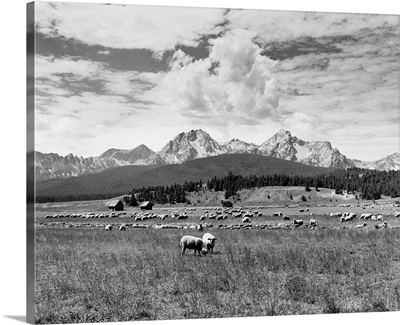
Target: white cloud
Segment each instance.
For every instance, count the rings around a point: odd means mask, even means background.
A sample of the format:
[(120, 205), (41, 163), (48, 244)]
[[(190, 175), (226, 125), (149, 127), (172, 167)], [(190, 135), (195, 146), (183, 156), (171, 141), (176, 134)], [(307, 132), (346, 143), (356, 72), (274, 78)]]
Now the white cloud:
[(52, 56), (43, 56), (37, 55), (35, 58), (35, 78), (45, 78), (56, 77), (53, 75), (62, 74), (72, 74), (76, 76), (81, 78), (90, 77), (95, 77), (99, 73), (102, 68), (104, 68), (104, 64), (98, 62), (94, 62), (89, 60), (85, 60), (80, 58), (56, 58)]
[(317, 37), (340, 35), (350, 35), (364, 28), (372, 29), (386, 25), (395, 26), (399, 24), (399, 18), (395, 15), (374, 15), (335, 13), (302, 12), (288, 11), (241, 10), (231, 10), (226, 17), (230, 22), (229, 26), (256, 31), (259, 39), (265, 42), (284, 41), (301, 37)]
[[(366, 132), (381, 140), (382, 146), (375, 146), (376, 158), (397, 150), (398, 143), (393, 141), (398, 135), (398, 90), (398, 32), (393, 27), (399, 17), (388, 16), (252, 11), (231, 10), (226, 18), (231, 20), (220, 37), (209, 40), (209, 58), (197, 59), (179, 50), (174, 52), (167, 72), (145, 73), (112, 70), (105, 64), (79, 58), (37, 57), (37, 90), (52, 96), (36, 96), (37, 102), (42, 109), (39, 136), (46, 136), (54, 146), (66, 139), (74, 139), (93, 154), (100, 153), (96, 140), (106, 148), (116, 146), (115, 139), (134, 139), (119, 147), (131, 148), (143, 142), (156, 151), (178, 132), (193, 128), (203, 128), (220, 141), (235, 137), (260, 144), (283, 126), (304, 140), (331, 140), (332, 144), (351, 157), (366, 159), (371, 150)], [(222, 19), (221, 11), (208, 10), (203, 12), (181, 8), (176, 13), (152, 8), (152, 15), (145, 15), (147, 7), (130, 7), (89, 5), (67, 4), (56, 4), (55, 9), (40, 3), (39, 24), (39, 30), (49, 36), (53, 34), (74, 38), (88, 44), (98, 44), (109, 47), (149, 48), (158, 59), (165, 49), (172, 48), (177, 44), (195, 45), (199, 35), (223, 30), (213, 26)], [(317, 37), (339, 35), (350, 36), (342, 39), (321, 38), (316, 41), (336, 48), (338, 51), (323, 53), (316, 51), (277, 62), (261, 55), (261, 49), (257, 44), (274, 41), (288, 41), (305, 36)], [(66, 78), (77, 85), (84, 79), (101, 81), (102, 95), (82, 91), (78, 94), (64, 85)], [(94, 9), (97, 15), (92, 22), (79, 24), (80, 15)], [(119, 13), (118, 22), (104, 18)], [(151, 137), (147, 122), (151, 121)], [(126, 20), (128, 13), (134, 18)]]
[(159, 54), (168, 49), (172, 49), (178, 44), (193, 46), (197, 45), (197, 40), (201, 34), (221, 31), (221, 27), (214, 26), (222, 21), (224, 10), (216, 9), (173, 7), (154, 6), (116, 5), (73, 3), (52, 3), (38, 2), (36, 6), (36, 16), (37, 30), (49, 37), (61, 36), (78, 40), (90, 45), (100, 45), (112, 48), (125, 48), (148, 49)]
[(296, 134), (303, 133), (301, 134), (308, 133), (306, 134), (311, 133), (315, 131), (315, 127), (317, 126), (317, 117), (298, 112), (294, 112), (290, 117), (285, 119), (284, 122), (285, 126)]
[(171, 62), (171, 70), (163, 74), (159, 74), (160, 80), (155, 88), (145, 94), (144, 98), (157, 98), (164, 107), (169, 107), (179, 114), (203, 123), (224, 126), (230, 123), (239, 124), (258, 124), (263, 119), (275, 114), (279, 103), (276, 81), (271, 74), (271, 70), (274, 66), (275, 62), (260, 54), (261, 50), (253, 41), (254, 33), (243, 30), (234, 30), (228, 32), (223, 36), (210, 41), (210, 56), (205, 59), (197, 60), (192, 62), (192, 58), (179, 51), (175, 53)]
[(106, 50), (102, 51), (98, 51), (97, 54), (105, 55), (109, 55), (110, 53), (110, 51), (109, 50)]

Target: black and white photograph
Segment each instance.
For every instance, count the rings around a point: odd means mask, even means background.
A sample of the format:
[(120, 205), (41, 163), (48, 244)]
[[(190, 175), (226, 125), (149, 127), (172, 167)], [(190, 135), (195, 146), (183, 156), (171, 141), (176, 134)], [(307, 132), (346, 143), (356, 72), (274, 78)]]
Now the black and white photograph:
[(298, 317), (314, 315), (400, 313), (400, 14), (356, 13), (223, 7), (205, 7), (40, 1), (28, 4), (28, 73), (28, 100), (27, 121), (33, 137), (28, 139), (28, 179), (32, 183), (28, 204), (28, 231), (32, 237), (32, 281), (28, 291), (34, 300), (28, 320), (37, 324), (93, 323), (137, 321), (221, 319), (245, 317)]

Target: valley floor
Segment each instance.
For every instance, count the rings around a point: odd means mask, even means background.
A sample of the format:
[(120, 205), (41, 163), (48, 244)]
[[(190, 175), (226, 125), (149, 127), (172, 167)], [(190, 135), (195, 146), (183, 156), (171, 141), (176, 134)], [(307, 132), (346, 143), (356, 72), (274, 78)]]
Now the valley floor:
[[(400, 210), (395, 200), (381, 200), (374, 202), (359, 202), (350, 198), (332, 196), (332, 191), (311, 192), (311, 198), (306, 202), (287, 200), (285, 190), (302, 193), (305, 189), (265, 189), (240, 194), (247, 199), (241, 205), (244, 210), (253, 212), (251, 226), (240, 230), (227, 230), (243, 222), (229, 214), (225, 220), (207, 219), (201, 222), (207, 226), (201, 231), (194, 229), (205, 212), (217, 214), (217, 207), (203, 206), (157, 206), (148, 213), (166, 214), (187, 212), (187, 219), (177, 220), (169, 217), (163, 220), (155, 218), (139, 221), (133, 216), (144, 215), (138, 208), (128, 208), (117, 217), (95, 218), (52, 218), (61, 214), (111, 214), (106, 209), (106, 201), (69, 202), (36, 205), (36, 267), (35, 298), (37, 323), (62, 323), (226, 317), (391, 311), (400, 311), (400, 217), (394, 217), (395, 212)], [(205, 256), (194, 256), (192, 251), (181, 257), (179, 242), (183, 235), (201, 236), (208, 231), (217, 237), (215, 251)], [(383, 215), (389, 227), (381, 229), (374, 229), (380, 222), (369, 220), (359, 220), (359, 214), (368, 212)], [(339, 218), (331, 217), (330, 212), (357, 212), (357, 219), (342, 223)], [(301, 218), (308, 227), (294, 228), (291, 221), (284, 221), (281, 216), (273, 216), (274, 212), (281, 212), (291, 218)], [(127, 225), (127, 231), (104, 231), (104, 224)], [(259, 196), (274, 190), (275, 200), (259, 202)], [(311, 217), (319, 222), (316, 228), (309, 227)], [(365, 228), (355, 229), (355, 224), (367, 223)], [(172, 226), (167, 229), (154, 229), (161, 225)], [(216, 204), (223, 193), (211, 193), (217, 195)], [(288, 227), (276, 227), (282, 222)], [(264, 230), (256, 225), (265, 225)]]

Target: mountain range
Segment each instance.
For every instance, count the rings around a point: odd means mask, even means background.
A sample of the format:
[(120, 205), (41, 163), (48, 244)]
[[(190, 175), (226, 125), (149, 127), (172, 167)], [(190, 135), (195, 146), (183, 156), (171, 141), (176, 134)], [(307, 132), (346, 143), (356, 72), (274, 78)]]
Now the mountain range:
[(149, 166), (159, 166), (175, 164), (179, 164), (196, 159), (217, 156), (224, 154), (236, 154), (240, 153), (253, 154), (282, 159), (317, 167), (342, 168), (356, 167), (380, 170), (400, 170), (400, 153), (396, 153), (374, 161), (364, 161), (346, 158), (337, 148), (333, 148), (329, 141), (305, 141), (298, 138), (286, 130), (281, 130), (260, 145), (250, 143), (237, 139), (233, 139), (223, 143), (219, 143), (203, 130), (199, 129), (180, 133), (171, 140), (158, 152), (153, 151), (143, 144), (130, 150), (110, 148), (98, 157), (83, 158), (70, 154), (64, 157), (54, 153), (45, 154), (35, 151), (36, 180), (39, 181), (98, 173), (115, 167), (132, 165)]

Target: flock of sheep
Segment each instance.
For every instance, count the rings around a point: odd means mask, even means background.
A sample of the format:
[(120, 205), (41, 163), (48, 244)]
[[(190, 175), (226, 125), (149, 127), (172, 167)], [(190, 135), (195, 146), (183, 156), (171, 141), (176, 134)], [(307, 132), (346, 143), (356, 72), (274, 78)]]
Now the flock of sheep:
[[(282, 218), (284, 222), (278, 223), (277, 227), (265, 224), (256, 224), (252, 221), (265, 216), (259, 210), (267, 207), (236, 207), (232, 208), (212, 207), (202, 207), (197, 209), (202, 211), (197, 224), (185, 224), (180, 222), (175, 224), (170, 223), (162, 224), (143, 224), (139, 222), (153, 219), (157, 219), (161, 220), (172, 219), (176, 220), (187, 219), (197, 208), (184, 208), (179, 211), (172, 211), (166, 208), (155, 211), (120, 212), (102, 213), (69, 213), (48, 215), (45, 218), (113, 218), (122, 217), (134, 219), (139, 224), (127, 224), (123, 225), (113, 224), (107, 224), (104, 229), (108, 231), (115, 227), (122, 231), (126, 230), (129, 227), (136, 228), (175, 229), (212, 228), (211, 220), (239, 219), (242, 224), (218, 224), (216, 227), (226, 229), (253, 229), (270, 227), (275, 228), (289, 227), (294, 228), (301, 227), (315, 229), (318, 225), (318, 221), (314, 219), (306, 221), (286, 215), (281, 212), (273, 212), (272, 216)], [(362, 213), (358, 219), (365, 220), (379, 221), (382, 222), (373, 226), (376, 228), (386, 228), (388, 225), (384, 218), (383, 214)], [(335, 213), (330, 213), (330, 217), (335, 217), (339, 219), (341, 223), (356, 220), (357, 214), (353, 212), (337, 212)], [(308, 207), (303, 207), (297, 206), (301, 214), (306, 213), (312, 217)], [(362, 228), (368, 225), (364, 223), (352, 226), (355, 228)], [(364, 209), (374, 208), (374, 206), (367, 205), (357, 207)], [(339, 205), (339, 207), (344, 207), (355, 208), (355, 205)], [(400, 212), (395, 212), (394, 216), (399, 218)], [(285, 222), (291, 220), (291, 224)], [(74, 225), (65, 225), (65, 227), (70, 226)], [(292, 209), (296, 206), (290, 206)], [(80, 226), (85, 226), (81, 223)], [(194, 214), (191, 219), (193, 220)]]

